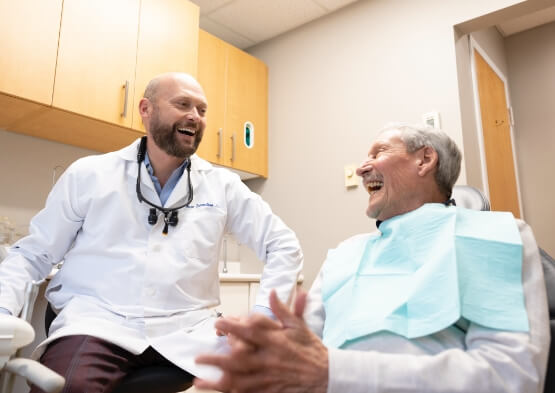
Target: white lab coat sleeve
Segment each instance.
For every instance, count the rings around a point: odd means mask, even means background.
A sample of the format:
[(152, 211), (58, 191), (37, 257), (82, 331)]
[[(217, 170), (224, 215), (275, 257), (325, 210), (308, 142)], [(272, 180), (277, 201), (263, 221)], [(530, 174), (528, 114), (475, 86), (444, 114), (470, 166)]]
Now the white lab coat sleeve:
[(0, 307), (6, 308), (14, 315), (18, 315), (23, 305), (24, 299), (24, 289), (27, 283), (44, 279), (51, 271), (53, 265), (61, 261), (67, 251), (71, 246), (77, 232), (81, 228), (83, 215), (78, 206), (79, 202), (79, 194), (77, 181), (79, 177), (74, 164), (67, 169), (50, 192), (44, 208), (31, 220), (28, 235), (17, 242), (11, 247), (5, 260), (0, 263)]
[(303, 256), (298, 240), (294, 232), (284, 224), (282, 220), (272, 212), (270, 207), (258, 194), (254, 193), (234, 175), (227, 187), (226, 193), (228, 213), (227, 230), (233, 234), (239, 242), (248, 246), (253, 250), (259, 259), (265, 263), (256, 300), (256, 305), (269, 307), (269, 295), (272, 289), (275, 289), (280, 300), (284, 302), (290, 301), (295, 289), (298, 276), (302, 268)]
[(307, 297), (307, 301), (303, 315), (303, 317), (310, 330), (321, 338), (323, 337), (323, 333), (325, 317), (325, 311), (322, 296), (322, 281), (323, 275), (322, 268), (312, 285)]
[(387, 354), (374, 351), (363, 352), (350, 350), (329, 349), (329, 378), (328, 393), (348, 392), (353, 393), (393, 392), (400, 393), (432, 392), (515, 393), (542, 393), (549, 346), (549, 331), (548, 312), (544, 280), (538, 249), (531, 230), (526, 224), (519, 220), (519, 227), (523, 241), (523, 285), (530, 328), (529, 333), (501, 331), (487, 328), (471, 323), (465, 337), (466, 350), (451, 348), (434, 355)]

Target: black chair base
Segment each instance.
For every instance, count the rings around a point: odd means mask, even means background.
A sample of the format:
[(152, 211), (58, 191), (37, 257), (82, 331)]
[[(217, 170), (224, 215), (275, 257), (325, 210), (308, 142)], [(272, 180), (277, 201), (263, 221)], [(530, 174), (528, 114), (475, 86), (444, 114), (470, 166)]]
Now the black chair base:
[(193, 376), (185, 371), (177, 367), (159, 366), (149, 366), (142, 370), (137, 370), (124, 379), (121, 384), (116, 387), (113, 393), (174, 393), (183, 391), (192, 386), (192, 382)]

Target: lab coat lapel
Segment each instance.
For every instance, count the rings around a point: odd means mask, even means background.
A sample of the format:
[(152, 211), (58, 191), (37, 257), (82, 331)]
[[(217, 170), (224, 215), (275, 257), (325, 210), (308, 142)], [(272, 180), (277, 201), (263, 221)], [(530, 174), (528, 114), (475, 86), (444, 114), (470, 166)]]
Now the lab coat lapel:
[[(137, 177), (137, 153), (140, 141), (138, 138), (134, 143), (116, 152), (123, 160), (127, 161), (127, 168), (126, 173), (129, 180), (132, 184), (134, 190)], [(154, 203), (160, 205), (161, 203), (158, 194), (155, 189), (154, 185), (146, 167), (143, 162), (141, 165), (141, 192), (145, 198)]]
[[(188, 177), (187, 170), (185, 167), (183, 174), (170, 195), (166, 204), (166, 207), (172, 207), (176, 205), (182, 204), (187, 201), (189, 189), (188, 184)], [(191, 170), (190, 174), (193, 193), (193, 197), (195, 197), (195, 193), (202, 180), (203, 177), (201, 176), (202, 170), (206, 169), (206, 162), (200, 159), (195, 154), (191, 158)], [(193, 206), (197, 202), (194, 198), (190, 205)]]

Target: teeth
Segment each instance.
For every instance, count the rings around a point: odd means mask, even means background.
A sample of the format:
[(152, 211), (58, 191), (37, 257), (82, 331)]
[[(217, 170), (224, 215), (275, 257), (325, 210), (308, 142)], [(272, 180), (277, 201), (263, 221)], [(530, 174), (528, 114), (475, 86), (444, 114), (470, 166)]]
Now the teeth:
[(191, 136), (195, 135), (195, 131), (194, 129), (186, 128), (177, 128), (178, 132), (186, 134)]
[(369, 193), (372, 194), (376, 192), (383, 187), (383, 182), (381, 181), (371, 181), (366, 184), (366, 187)]

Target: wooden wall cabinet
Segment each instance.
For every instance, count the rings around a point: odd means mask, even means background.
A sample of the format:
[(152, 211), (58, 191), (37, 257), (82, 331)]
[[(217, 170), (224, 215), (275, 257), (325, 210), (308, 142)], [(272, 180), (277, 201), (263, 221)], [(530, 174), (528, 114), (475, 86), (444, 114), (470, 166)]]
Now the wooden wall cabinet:
[(153, 76), (167, 72), (179, 71), (188, 73), (196, 77), (197, 73), (199, 10), (198, 6), (188, 0), (141, 0), (141, 12), (137, 51), (137, 57), (133, 107), (133, 118), (132, 125), (133, 129), (145, 132), (138, 109), (138, 104), (143, 95), (146, 86)]
[(17, 0), (0, 0), (0, 92), (48, 105), (52, 103), (52, 94), (54, 82), (57, 48), (62, 5), (62, 0)]
[(169, 71), (181, 71), (196, 75), (196, 66), (199, 10), (197, 6), (185, 0), (94, 0), (64, 0), (60, 37), (56, 78), (54, 87), (53, 106), (62, 109), (118, 125), (143, 130), (137, 107), (148, 81), (157, 74)]
[(0, 43), (0, 128), (102, 152), (121, 148), (143, 134), (144, 130), (137, 107), (149, 80), (160, 73), (172, 71), (186, 72), (196, 76), (204, 88), (209, 102), (208, 123), (198, 154), (211, 162), (238, 170), (244, 178), (260, 176), (267, 177), (268, 171), (268, 68), (263, 62), (199, 29), (199, 7), (187, 0), (0, 0), (0, 33), (4, 38)]
[(120, 0), (116, 1), (106, 0), (64, 0), (53, 102), (54, 107), (126, 127), (131, 127), (131, 109), (129, 99), (133, 102), (135, 69), (139, 23), (140, 0)]
[(240, 171), (264, 177), (268, 176), (268, 68), (263, 62), (204, 31), (200, 30), (199, 34), (198, 65), (198, 79), (204, 89), (208, 102), (207, 125), (198, 153), (202, 157), (213, 163), (236, 169)]
[(8, 40), (0, 40), (0, 128), (102, 152), (117, 150), (145, 133), (136, 108), (148, 81), (157, 74), (170, 71), (180, 71), (196, 75), (197, 60), (199, 7), (187, 0), (21, 0), (17, 1), (0, 0), (0, 33)]

